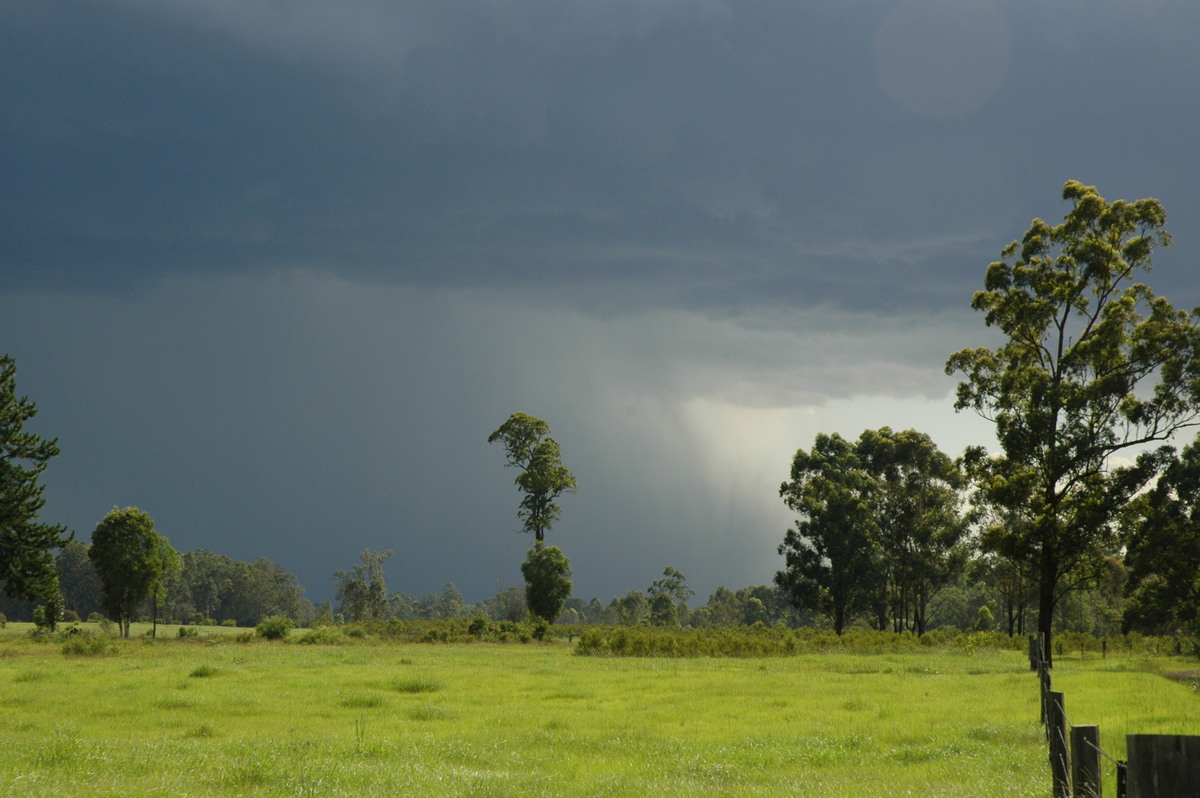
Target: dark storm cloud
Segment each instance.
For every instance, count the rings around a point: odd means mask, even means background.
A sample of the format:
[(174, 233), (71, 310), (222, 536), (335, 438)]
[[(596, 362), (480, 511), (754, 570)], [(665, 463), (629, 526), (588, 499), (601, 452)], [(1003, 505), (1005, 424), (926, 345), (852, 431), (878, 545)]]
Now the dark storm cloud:
[[(1185, 189), (1171, 168), (1150, 176), (1132, 146), (1164, 160), (1191, 158), (1185, 129), (1196, 129), (1197, 105), (1179, 92), (1200, 77), (1183, 31), (1198, 15), (1177, 4), (1103, 3), (1101, 13), (1072, 14), (1069, 3), (908, 3), (673, 2), (217, 3), (7, 4), (4, 29), (6, 278), (10, 286), (125, 290), (162, 273), (239, 271), (302, 266), (372, 281), (451, 285), (549, 284), (585, 294), (614, 279), (635, 283), (647, 303), (720, 307), (732, 292), (749, 301), (930, 304), (950, 282), (957, 294), (977, 281), (977, 255), (1028, 220), (1024, 201), (1076, 176), (1136, 195)], [(972, 83), (939, 70), (939, 58), (984, 64)], [(949, 27), (930, 30), (939, 13)]]
[(1161, 198), (1178, 247), (1157, 254), (1151, 284), (1179, 306), (1199, 305), (1200, 193), (1197, 170), (1200, 5), (1170, 0), (871, 0), (833, 3), (754, 0), (445, 0), (441, 2), (190, 0), (54, 3), (8, 0), (0, 9), (0, 350), (17, 356), (22, 387), (41, 407), (38, 431), (59, 438), (63, 451), (47, 473), (47, 517), (85, 535), (113, 504), (142, 505), (181, 549), (210, 548), (242, 558), (269, 556), (295, 571), (317, 599), (330, 595), (329, 574), (366, 548), (398, 550), (388, 568), (391, 589), (420, 593), (455, 579), (472, 600), (519, 581), (514, 489), (485, 436), (517, 409), (549, 420), (580, 483), (556, 540), (573, 556), (578, 593), (603, 599), (649, 583), (667, 563), (686, 572), (698, 592), (769, 581), (787, 516), (776, 495), (791, 452), (825, 430), (855, 437), (866, 426), (920, 427), (951, 452), (982, 439), (949, 410), (948, 352), (987, 341), (968, 304), (988, 262), (1036, 216), (1057, 221), (1061, 183), (1078, 177), (1111, 198)]

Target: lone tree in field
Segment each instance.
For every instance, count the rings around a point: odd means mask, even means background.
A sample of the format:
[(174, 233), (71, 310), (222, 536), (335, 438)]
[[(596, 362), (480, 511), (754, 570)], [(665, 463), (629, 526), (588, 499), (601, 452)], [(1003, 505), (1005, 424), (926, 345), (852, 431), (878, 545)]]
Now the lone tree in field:
[(107, 613), (118, 622), (122, 636), (128, 638), (131, 619), (142, 601), (153, 595), (163, 581), (165, 569), (170, 567), (168, 551), (169, 544), (155, 529), (153, 519), (136, 507), (111, 510), (98, 525), (93, 533), (89, 555), (101, 580), (104, 606)]
[(526, 582), (525, 599), (530, 612), (535, 616), (551, 624), (558, 618), (566, 601), (570, 597), (572, 589), (570, 564), (563, 552), (557, 546), (546, 546), (538, 539), (520, 567)]
[(44, 503), (40, 478), (49, 460), (60, 452), (54, 440), (47, 440), (24, 430), (23, 424), (37, 414), (37, 407), (26, 398), (16, 396), (16, 363), (10, 355), (1, 355), (0, 360), (0, 584), (8, 594), (17, 598), (56, 602), (59, 588), (53, 551), (67, 542), (64, 527), (39, 523), (38, 514)]
[(1091, 187), (1072, 180), (1064, 185), (1063, 198), (1073, 206), (1057, 227), (1036, 218), (1020, 242), (1012, 242), (986, 271), (985, 289), (974, 294), (971, 307), (985, 313), (986, 326), (998, 328), (1008, 340), (998, 348), (965, 349), (950, 356), (945, 371), (966, 376), (958, 386), (956, 408), (973, 410), (994, 422), (1001, 455), (990, 459), (975, 452), (975, 473), (985, 499), (1027, 521), (1009, 531), (1003, 549), (1031, 564), (1038, 581), (1038, 626), (1049, 656), (1054, 611), (1069, 577), (1114, 546), (1113, 514), (1156, 475), (1169, 456), (1169, 448), (1143, 452), (1132, 466), (1118, 466), (1110, 458), (1133, 447), (1164, 441), (1196, 420), (1200, 406), (1200, 313), (1178, 311), (1135, 278), (1150, 269), (1152, 249), (1170, 244), (1162, 205), (1155, 199), (1107, 202)]
[(525, 495), (519, 506), (518, 515), (523, 521), (523, 531), (534, 533), (536, 542), (544, 542), (544, 534), (561, 516), (562, 510), (554, 501), (565, 492), (573, 493), (576, 489), (576, 479), (562, 463), (559, 445), (550, 435), (550, 428), (544, 420), (519, 412), (511, 415), (507, 421), (489, 436), (488, 442), (501, 441), (505, 449), (506, 466), (521, 469), (514, 482)]

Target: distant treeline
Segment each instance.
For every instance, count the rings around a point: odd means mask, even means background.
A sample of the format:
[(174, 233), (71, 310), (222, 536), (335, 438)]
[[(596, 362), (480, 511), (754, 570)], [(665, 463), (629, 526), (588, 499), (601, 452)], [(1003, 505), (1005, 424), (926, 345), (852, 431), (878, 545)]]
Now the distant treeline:
[[(170, 580), (158, 609), (159, 620), (166, 623), (254, 627), (267, 617), (282, 616), (299, 626), (393, 620), (406, 621), (483, 618), (496, 622), (522, 622), (527, 616), (524, 587), (509, 587), (482, 601), (470, 605), (453, 582), (440, 591), (417, 596), (402, 592), (388, 592), (382, 580), (383, 553), (363, 552), (363, 562), (372, 565), (334, 573), (340, 600), (315, 604), (304, 596), (305, 590), (283, 566), (263, 557), (247, 563), (204, 549), (180, 554), (180, 574)], [(719, 586), (700, 607), (688, 605), (693, 594), (682, 573), (669, 568), (645, 590), (635, 589), (606, 603), (574, 597), (567, 601), (558, 623), (613, 626), (723, 628), (760, 625), (771, 628), (829, 628), (827, 617), (796, 608), (777, 585), (760, 585), (733, 590)], [(971, 561), (954, 582), (940, 589), (930, 607), (928, 630), (1000, 632), (1018, 636), (1035, 627), (1032, 611), (1024, 609), (1032, 600), (1030, 584), (1023, 595), (1014, 595), (1011, 575), (982, 558)], [(1108, 576), (1096, 589), (1072, 592), (1059, 609), (1059, 628), (1103, 636), (1122, 633), (1124, 573), (1121, 561), (1113, 559)], [(71, 539), (55, 557), (66, 621), (103, 615), (100, 581), (88, 554), (90, 544)], [(14, 599), (0, 592), (0, 613), (14, 621), (32, 621), (36, 603)], [(151, 620), (152, 605), (148, 599), (139, 612), (139, 620)], [(383, 598), (373, 604), (355, 597), (374, 592)], [(854, 627), (869, 628), (870, 616), (856, 617)]]

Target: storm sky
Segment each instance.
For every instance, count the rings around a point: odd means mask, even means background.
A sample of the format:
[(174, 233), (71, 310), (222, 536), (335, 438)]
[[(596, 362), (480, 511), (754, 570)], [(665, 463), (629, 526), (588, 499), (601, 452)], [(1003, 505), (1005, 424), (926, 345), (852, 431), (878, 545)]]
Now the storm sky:
[(419, 595), (453, 582), (474, 602), (517, 583), (530, 538), (516, 533), (519, 495), (489, 434), (516, 410), (546, 419), (580, 485), (548, 539), (572, 559), (576, 595), (603, 600), (649, 585), (669, 565), (685, 573), (701, 604), (715, 588), (770, 583), (790, 516), (777, 495), (794, 453), (824, 431), (855, 437), (866, 428), (921, 429), (950, 454), (993, 440), (987, 422), (952, 410), (953, 379), (942, 372), (951, 351), (997, 341), (968, 305), (988, 263), (1035, 218), (1062, 219), (1061, 184), (1077, 178), (1110, 199), (1160, 198), (1177, 245), (1157, 254), (1148, 283), (1180, 308), (1200, 304), (1200, 6), (1190, 0), (729, 0), (490, 0), (287, 2), (268, 0), (5, 1), (0, 7), (0, 350), (17, 358), (19, 391), (40, 407), (31, 429), (58, 440), (62, 453), (47, 469), (44, 520), (63, 523), (84, 539), (112, 506), (140, 506), (180, 551), (206, 548), (247, 561), (265, 555), (296, 574), (314, 602), (333, 597), (332, 571), (351, 567), (363, 549), (392, 549), (387, 587)]

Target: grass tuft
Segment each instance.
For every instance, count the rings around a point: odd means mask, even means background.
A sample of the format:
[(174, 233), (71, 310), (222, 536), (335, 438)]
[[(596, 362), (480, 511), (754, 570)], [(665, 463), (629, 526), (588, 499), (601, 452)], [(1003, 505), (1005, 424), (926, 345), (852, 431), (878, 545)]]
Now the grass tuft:
[(398, 692), (410, 694), (427, 693), (436, 692), (442, 689), (442, 685), (437, 681), (431, 678), (423, 676), (414, 676), (393, 681), (391, 685), (392, 689)]

